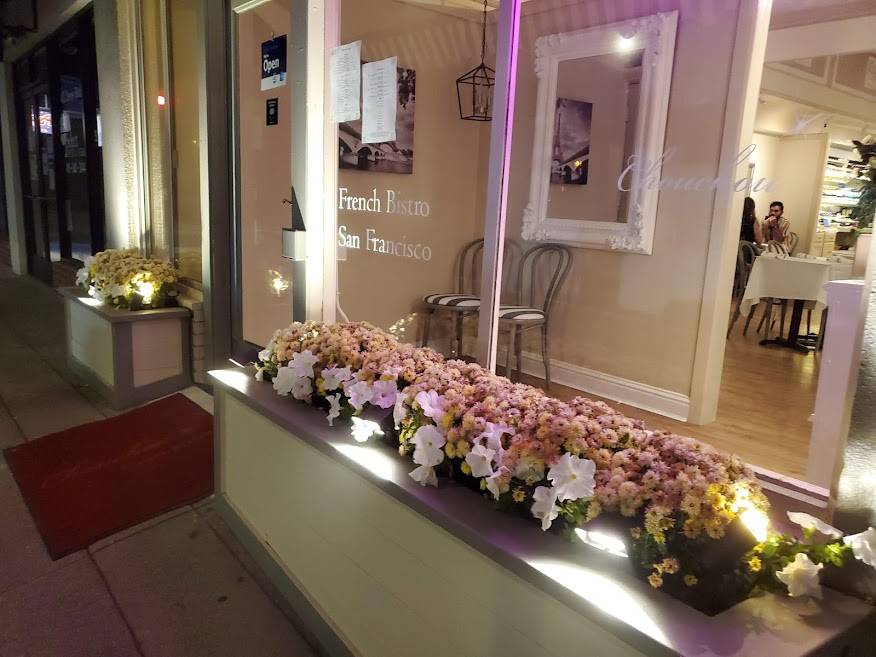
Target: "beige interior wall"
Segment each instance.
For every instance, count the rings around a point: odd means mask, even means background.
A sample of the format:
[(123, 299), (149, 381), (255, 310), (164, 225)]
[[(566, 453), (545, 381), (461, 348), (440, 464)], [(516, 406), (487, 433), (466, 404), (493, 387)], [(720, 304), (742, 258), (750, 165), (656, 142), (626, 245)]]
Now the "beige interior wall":
[(199, 114), (198, 80), (201, 73), (199, 69), (199, 46), (200, 0), (175, 0), (169, 4), (170, 35), (172, 58), (172, 92), (170, 99), (174, 128), (174, 146), (176, 154), (175, 171), (175, 218), (176, 222), (175, 259), (182, 275), (190, 280), (200, 282), (202, 278), (200, 187)]
[(765, 178), (769, 182), (761, 185), (757, 191), (753, 189), (751, 195), (755, 202), (757, 218), (763, 220), (768, 213), (770, 203), (775, 200), (782, 200), (776, 195), (780, 193), (779, 182), (783, 175), (778, 162), (779, 158), (780, 140), (779, 136), (755, 132), (752, 141), (756, 148), (754, 156), (755, 164), (753, 175), (755, 181)]
[[(260, 90), (261, 44), (275, 36), (289, 33), (290, 24), (290, 0), (272, 0), (237, 16), (239, 40), (238, 49), (239, 115), (241, 238), (240, 249), (241, 257), (243, 338), (256, 344), (265, 344), (275, 329), (289, 325), (292, 313), (292, 263), (281, 256), (281, 228), (291, 226), (290, 208), (281, 201), (289, 196), (291, 185), (291, 116), (291, 84), (264, 91)], [(265, 125), (267, 98), (278, 98), (278, 125)], [(273, 288), (274, 281), (279, 285), (288, 285), (284, 291)]]
[[(401, 174), (340, 169), (337, 184), (351, 195), (370, 197), (374, 188), (383, 200), (383, 213), (339, 210), (337, 222), (362, 239), (360, 250), (346, 248), (339, 265), (339, 304), (350, 320), (366, 320), (386, 329), (421, 309), (421, 300), (426, 293), (454, 291), (454, 261), (463, 244), (483, 236), (483, 201), (486, 185), (487, 148), (490, 124), (460, 120), (455, 79), (480, 62), (480, 12), (460, 12), (461, 17), (438, 12), (423, 6), (389, 0), (343, 0), (341, 18), (341, 43), (362, 40), (362, 59), (369, 62), (396, 55), (400, 67), (416, 69), (416, 90), (413, 174)], [(371, 228), (377, 236), (432, 247), (432, 258), (430, 262), (370, 252), (365, 249), (366, 230)], [(426, 201), (431, 205), (429, 218), (386, 214), (385, 190), (393, 190), (400, 198)], [(401, 336), (406, 340), (415, 341), (417, 328), (414, 321)]]
[[(574, 248), (573, 270), (559, 296), (552, 318), (551, 339), (555, 359), (683, 394), (690, 392), (715, 191), (711, 190), (678, 192), (665, 190), (660, 196), (652, 256), (647, 256)], [(709, 3), (707, 12), (696, 3), (674, 0), (661, 3), (660, 9), (680, 11), (665, 144), (678, 150), (674, 158), (664, 164), (663, 177), (716, 177), (718, 165), (737, 10), (736, 3)], [(508, 236), (519, 237), (528, 188), (537, 82), (532, 68), (534, 39), (540, 35), (564, 32), (606, 22), (606, 11), (614, 21), (652, 14), (654, 3), (641, 0), (623, 3), (589, 0), (570, 7), (523, 18), (508, 213)], [(539, 351), (534, 342), (530, 350)]]

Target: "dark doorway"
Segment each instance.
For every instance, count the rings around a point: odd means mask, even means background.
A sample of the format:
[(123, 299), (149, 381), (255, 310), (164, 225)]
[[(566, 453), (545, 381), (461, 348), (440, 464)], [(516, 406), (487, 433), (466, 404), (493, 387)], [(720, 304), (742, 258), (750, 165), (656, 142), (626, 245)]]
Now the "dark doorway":
[(102, 152), (94, 39), (93, 12), (89, 10), (71, 20), (45, 41), (15, 63), (15, 85), (28, 268), (29, 273), (50, 284), (64, 286), (73, 285), (76, 271), (86, 257), (102, 249), (104, 245), (104, 226)]

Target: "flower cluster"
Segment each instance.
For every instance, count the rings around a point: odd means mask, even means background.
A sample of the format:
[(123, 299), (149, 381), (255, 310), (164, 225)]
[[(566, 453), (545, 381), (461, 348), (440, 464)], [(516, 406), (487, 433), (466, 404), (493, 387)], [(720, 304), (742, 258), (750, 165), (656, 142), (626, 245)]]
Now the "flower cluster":
[[(742, 521), (763, 545), (766, 538), (766, 500), (751, 472), (738, 457), (725, 455), (691, 438), (646, 429), (641, 421), (627, 418), (604, 403), (579, 397), (564, 403), (535, 388), (500, 377), (475, 364), (446, 359), (429, 348), (415, 348), (366, 323), (326, 324), (307, 321), (276, 331), (267, 348), (259, 354), (256, 378), (271, 381), (277, 393), (325, 407), (329, 424), (342, 415), (357, 415), (368, 405), (392, 410), (400, 454), (409, 455), (416, 466), (409, 475), (421, 485), (437, 485), (439, 472), (469, 481), (503, 506), (520, 509), (548, 531), (559, 518), (565, 528), (578, 528), (603, 514), (626, 517), (634, 525), (630, 533), (642, 565), (651, 570), (650, 583), (661, 587), (664, 576), (675, 576), (688, 587), (695, 587), (703, 573), (697, 566), (698, 551), (706, 542), (722, 539), (733, 522)], [(380, 427), (357, 418), (353, 436), (365, 442)], [(750, 568), (758, 555), (747, 556)]]
[(110, 249), (87, 258), (82, 268), (77, 272), (76, 283), (88, 290), (89, 294), (103, 302), (124, 309), (159, 308), (176, 304), (178, 273), (170, 263), (143, 257), (135, 250), (114, 250)]

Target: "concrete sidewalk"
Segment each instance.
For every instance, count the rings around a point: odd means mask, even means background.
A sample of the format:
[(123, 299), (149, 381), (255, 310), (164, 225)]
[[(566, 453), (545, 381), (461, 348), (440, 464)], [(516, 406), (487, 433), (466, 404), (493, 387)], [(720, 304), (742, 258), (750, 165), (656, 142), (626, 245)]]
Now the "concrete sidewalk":
[[(209, 499), (192, 507), (185, 507), (107, 538), (89, 548), (53, 562), (49, 557), (5, 461), (0, 454), (0, 657), (59, 657), (214, 657), (309, 656), (317, 654), (295, 628), (295, 616), (235, 539)], [(66, 368), (63, 305), (56, 291), (30, 278), (0, 271), (0, 449), (114, 414), (98, 397)], [(198, 388), (185, 392), (208, 409), (213, 399)]]

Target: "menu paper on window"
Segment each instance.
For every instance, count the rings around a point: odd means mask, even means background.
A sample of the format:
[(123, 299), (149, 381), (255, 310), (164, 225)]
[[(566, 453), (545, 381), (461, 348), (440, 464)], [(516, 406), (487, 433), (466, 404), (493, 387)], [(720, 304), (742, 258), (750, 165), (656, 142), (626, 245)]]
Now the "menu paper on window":
[(362, 66), (362, 143), (377, 143), (394, 141), (396, 137), (397, 89), (397, 56), (378, 61), (367, 63)]
[(360, 119), (361, 53), (361, 41), (356, 41), (332, 49), (331, 54), (330, 75), (332, 120), (336, 122), (345, 122)]

